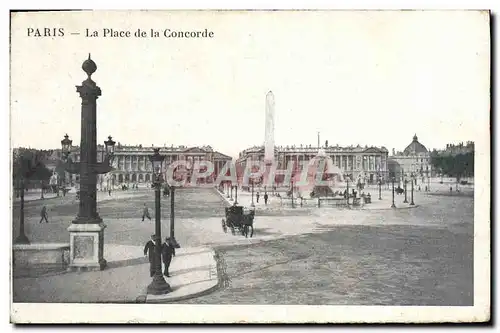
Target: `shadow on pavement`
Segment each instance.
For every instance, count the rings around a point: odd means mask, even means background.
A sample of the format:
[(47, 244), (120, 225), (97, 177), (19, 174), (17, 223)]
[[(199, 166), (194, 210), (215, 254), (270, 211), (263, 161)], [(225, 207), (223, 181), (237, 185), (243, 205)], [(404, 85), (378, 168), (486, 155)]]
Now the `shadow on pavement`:
[(174, 257), (179, 257), (193, 255), (204, 253), (210, 252), (212, 250), (208, 249), (204, 249), (204, 250), (197, 251), (195, 252), (191, 252), (176, 254), (176, 256)]
[[(68, 273), (74, 273), (71, 271), (67, 271), (67, 266), (41, 265), (34, 265), (30, 267), (13, 267), (13, 278), (33, 278), (42, 277), (65, 274)], [(123, 260), (108, 262), (105, 270), (111, 269), (144, 264), (149, 263), (147, 256), (138, 258)]]
[(147, 257), (138, 257), (140, 258), (129, 259), (116, 261), (108, 262), (107, 264), (107, 268), (114, 268), (130, 266), (139, 265), (147, 263), (149, 263), (149, 261)]
[(45, 276), (56, 275), (63, 274), (67, 272), (65, 266), (38, 265), (34, 265), (31, 267), (13, 267), (13, 278), (35, 278)]
[[(278, 230), (276, 230), (269, 228), (254, 228), (254, 232), (253, 237), (259, 236), (270, 236), (279, 234)], [(271, 231), (272, 230), (274, 231)]]

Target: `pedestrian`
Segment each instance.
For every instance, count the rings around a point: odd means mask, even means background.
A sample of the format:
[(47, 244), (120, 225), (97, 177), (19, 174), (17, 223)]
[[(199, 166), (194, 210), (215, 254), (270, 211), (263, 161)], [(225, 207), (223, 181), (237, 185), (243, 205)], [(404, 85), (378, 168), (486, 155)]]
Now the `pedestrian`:
[(150, 213), (149, 215), (149, 210), (145, 202), (144, 204), (143, 213), (142, 218), (142, 220), (143, 222), (146, 216), (149, 220), (151, 220)]
[(39, 223), (42, 223), (43, 220), (45, 220), (47, 224), (48, 222), (48, 215), (46, 206), (44, 205), (42, 208), (40, 215), (41, 215), (41, 219)]
[(173, 256), (175, 256), (175, 248), (172, 241), (170, 237), (167, 237), (165, 242), (162, 246), (162, 257), (164, 265), (164, 270), (163, 275), (167, 276), (165, 277), (170, 277), (169, 272), (169, 267)]
[(155, 267), (154, 263), (155, 257), (155, 248), (156, 244), (155, 239), (155, 235), (151, 235), (151, 239), (147, 242), (144, 248), (144, 256), (148, 255), (149, 256), (150, 270), (150, 276), (153, 277), (155, 272)]
[(260, 194), (261, 193), (257, 192), (256, 197), (256, 202), (259, 203)]
[(268, 201), (268, 194), (266, 193), (265, 192), (264, 197), (265, 205), (267, 205)]

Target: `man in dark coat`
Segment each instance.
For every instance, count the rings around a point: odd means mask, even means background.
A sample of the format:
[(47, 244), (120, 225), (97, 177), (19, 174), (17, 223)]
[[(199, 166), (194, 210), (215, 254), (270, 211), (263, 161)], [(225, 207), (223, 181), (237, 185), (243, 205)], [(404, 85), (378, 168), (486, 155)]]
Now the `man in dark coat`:
[(175, 247), (173, 243), (169, 237), (167, 237), (165, 243), (163, 243), (162, 248), (162, 257), (164, 265), (164, 272), (163, 274), (168, 277), (170, 277), (169, 272), (169, 267), (173, 256), (175, 256)]
[(155, 272), (154, 262), (155, 254), (155, 245), (156, 247), (155, 240), (155, 235), (151, 235), (151, 239), (147, 242), (144, 248), (144, 256), (149, 255), (150, 271), (150, 276), (153, 277)]
[(44, 219), (45, 220), (47, 224), (48, 222), (48, 215), (46, 206), (44, 205), (42, 208), (40, 215), (41, 215), (41, 219), (39, 223), (42, 223)]
[(266, 206), (268, 202), (268, 195), (266, 192), (264, 195), (264, 200)]

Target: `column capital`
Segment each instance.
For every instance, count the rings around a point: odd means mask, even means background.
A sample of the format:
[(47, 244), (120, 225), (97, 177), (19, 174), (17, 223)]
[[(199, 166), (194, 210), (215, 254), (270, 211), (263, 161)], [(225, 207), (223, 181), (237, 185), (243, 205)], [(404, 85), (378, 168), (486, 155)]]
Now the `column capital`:
[(97, 99), (100, 95), (101, 97), (101, 91), (100, 87), (98, 87), (94, 81), (89, 78), (87, 80), (83, 81), (81, 86), (76, 86), (76, 90), (80, 95), (80, 97), (84, 100)]

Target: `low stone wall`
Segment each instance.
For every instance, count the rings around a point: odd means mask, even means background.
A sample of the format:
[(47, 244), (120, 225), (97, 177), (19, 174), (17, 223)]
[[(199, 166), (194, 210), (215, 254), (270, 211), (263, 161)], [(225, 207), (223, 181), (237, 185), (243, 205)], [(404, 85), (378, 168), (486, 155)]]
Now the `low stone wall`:
[(69, 264), (70, 243), (41, 243), (39, 244), (28, 244), (30, 245), (19, 244), (13, 245), (13, 265), (16, 267), (44, 266), (63, 267)]

